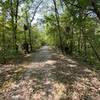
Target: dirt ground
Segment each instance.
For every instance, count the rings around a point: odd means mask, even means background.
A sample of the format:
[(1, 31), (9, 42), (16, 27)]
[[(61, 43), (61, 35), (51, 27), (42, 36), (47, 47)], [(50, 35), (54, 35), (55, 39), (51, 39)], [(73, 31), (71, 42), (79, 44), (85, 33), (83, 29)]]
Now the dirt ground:
[(20, 61), (20, 63), (16, 64), (0, 65), (0, 100), (100, 100), (100, 73), (93, 70), (92, 70), (86, 66), (81, 64), (77, 61), (73, 60), (72, 58), (68, 56), (66, 57), (60, 54), (58, 54), (49, 47), (48, 46), (44, 46), (36, 52), (31, 54), (29, 54), (24, 57)]

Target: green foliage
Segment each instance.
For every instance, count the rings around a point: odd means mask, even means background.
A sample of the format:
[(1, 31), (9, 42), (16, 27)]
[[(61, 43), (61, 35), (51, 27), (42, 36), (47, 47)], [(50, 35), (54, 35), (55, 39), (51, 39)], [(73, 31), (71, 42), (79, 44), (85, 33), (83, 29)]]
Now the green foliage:
[(90, 0), (79, 0), (79, 2), (80, 6), (84, 8), (88, 6), (90, 4)]
[[(30, 7), (32, 6), (30, 5), (35, 1), (33, 0), (21, 0), (23, 1), (17, 0), (12, 1), (14, 2), (7, 0), (5, 1), (1, 1), (0, 4), (0, 63), (3, 63), (7, 62), (8, 58), (10, 61), (10, 59), (15, 58), (20, 55), (23, 54), (23, 47), (22, 47), (24, 42), (26, 41), (28, 44), (29, 50), (30, 52), (30, 38), (31, 37), (32, 39), (31, 41), (32, 43), (33, 52), (34, 51), (38, 48), (43, 44), (43, 40), (41, 39), (42, 37), (40, 34), (39, 29), (38, 31), (37, 25), (35, 25), (31, 24), (31, 27), (29, 27), (29, 23), (31, 19), (30, 16), (31, 15), (27, 16), (26, 13), (27, 12), (27, 14), (31, 14), (29, 13), (30, 11), (32, 9), (33, 11), (34, 9)], [(25, 23), (27, 26), (27, 30), (24, 30), (23, 27)], [(30, 28), (30, 33), (31, 33), (30, 37), (29, 37), (29, 30)], [(25, 37), (26, 35), (26, 39), (25, 41)], [(38, 4), (37, 2), (36, 4)], [(28, 13), (27, 11), (29, 11)]]
[[(96, 65), (94, 64), (100, 65), (100, 58), (99, 60), (100, 52), (100, 38), (99, 40), (100, 35), (100, 31), (96, 31), (99, 29), (100, 22), (99, 24), (95, 19), (95, 15), (94, 18), (92, 15), (92, 17), (86, 14), (86, 11), (84, 9), (88, 8), (86, 7), (91, 5), (90, 4), (89, 0), (79, 0), (79, 2), (75, 3), (75, 0), (70, 0), (72, 1), (65, 1), (68, 3), (67, 8), (61, 15), (60, 13), (60, 20), (59, 18), (60, 26), (60, 32), (62, 39), (63, 48), (63, 52), (67, 52), (65, 53), (70, 54), (77, 56), (75, 57), (78, 57), (84, 61), (90, 63), (88, 64)], [(49, 44), (54, 46), (59, 47), (59, 39), (58, 37), (59, 35), (57, 31), (57, 29), (58, 31), (55, 17), (56, 16), (52, 14), (50, 15), (45, 17), (46, 30), (45, 31), (47, 36), (47, 40)], [(73, 3), (73, 4), (70, 3), (74, 2)], [(80, 6), (80, 8), (77, 7)]]
[[(14, 2), (12, 2), (8, 0), (0, 2), (0, 60), (4, 61), (7, 59), (13, 58), (15, 57), (24, 51), (22, 48), (23, 43), (27, 42), (29, 49), (30, 53), (32, 48), (34, 52), (37, 48), (38, 48), (44, 45), (49, 45), (54, 46), (58, 48), (60, 48), (61, 44), (63, 45), (62, 48), (64, 53), (74, 55), (81, 58), (85, 61), (86, 61), (90, 64), (97, 64), (100, 60), (100, 26), (100, 22), (99, 24), (100, 18), (100, 14), (99, 16), (100, 8), (100, 1), (98, 0), (94, 2), (91, 1), (93, 0), (63, 0), (63, 3), (59, 1), (56, 1), (57, 5), (55, 12), (51, 8), (51, 13), (50, 11), (47, 15), (43, 13), (45, 15), (44, 18), (44, 23), (40, 22), (45, 25), (43, 33), (38, 30), (38, 26), (37, 24), (33, 24), (33, 22), (37, 9), (36, 9), (39, 2), (35, 2), (35, 0), (14, 0)], [(24, 26), (28, 27), (25, 31)], [(59, 12), (60, 13), (56, 16), (54, 15)], [(19, 50), (14, 50), (17, 49)]]

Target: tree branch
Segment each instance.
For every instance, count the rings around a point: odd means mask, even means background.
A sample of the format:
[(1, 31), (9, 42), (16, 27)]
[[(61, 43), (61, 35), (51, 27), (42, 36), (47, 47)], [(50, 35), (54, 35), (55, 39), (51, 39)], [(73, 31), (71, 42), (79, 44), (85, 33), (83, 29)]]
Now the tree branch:
[(36, 14), (39, 7), (43, 1), (40, 1), (40, 2), (35, 9), (34, 13), (33, 14), (32, 18), (30, 22), (32, 22), (33, 21)]

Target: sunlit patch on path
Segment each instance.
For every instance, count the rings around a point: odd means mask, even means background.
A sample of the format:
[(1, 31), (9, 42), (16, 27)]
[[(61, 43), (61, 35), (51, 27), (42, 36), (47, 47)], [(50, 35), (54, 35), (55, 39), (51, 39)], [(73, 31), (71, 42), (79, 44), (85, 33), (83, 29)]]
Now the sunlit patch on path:
[(21, 63), (17, 65), (5, 65), (0, 67), (0, 100), (100, 100), (100, 77), (98, 73), (81, 64), (67, 56), (67, 57), (64, 56), (55, 52), (50, 48), (48, 46), (44, 46), (44, 47), (40, 49), (36, 52), (32, 54), (26, 55), (23, 59), (22, 63)]

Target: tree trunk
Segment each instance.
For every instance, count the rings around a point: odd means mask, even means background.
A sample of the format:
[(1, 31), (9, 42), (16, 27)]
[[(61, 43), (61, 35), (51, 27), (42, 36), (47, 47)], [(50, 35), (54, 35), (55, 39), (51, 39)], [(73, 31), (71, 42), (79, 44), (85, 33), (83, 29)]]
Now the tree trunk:
[(91, 40), (90, 42), (90, 38), (89, 40), (87, 36), (87, 39), (92, 49), (96, 56), (99, 61), (100, 61), (100, 57), (95, 49), (94, 45), (93, 47)]
[(29, 39), (30, 51), (32, 52), (33, 51), (32, 44), (31, 32), (31, 24), (29, 24)]
[(6, 51), (5, 53), (6, 49), (4, 48), (6, 48), (5, 44), (6, 46), (5, 37), (5, 30), (6, 32), (5, 27), (6, 21), (5, 23), (6, 17), (4, 16), (6, 16), (5, 12), (6, 12), (3, 8), (2, 12), (3, 10), (3, 29), (2, 36), (2, 40), (3, 44), (2, 44), (3, 56), (2, 54), (3, 58), (3, 62), (5, 65), (6, 61), (5, 55)]
[(53, 0), (53, 1), (55, 8), (55, 13), (57, 24), (58, 34), (59, 36), (60, 48), (63, 53), (63, 49), (62, 38), (60, 28), (59, 18), (59, 14), (57, 9), (56, 2), (55, 0)]
[(15, 48), (16, 52), (18, 52), (18, 48), (17, 41), (17, 35), (16, 37), (17, 33), (17, 24), (18, 16), (18, 12), (19, 0), (16, 0), (16, 7), (15, 20), (15, 30), (14, 28), (15, 32), (15, 38), (14, 36), (15, 40)]
[(17, 43), (17, 36), (16, 38), (17, 30), (17, 22), (18, 18), (17, 20), (18, 14), (18, 12), (19, 0), (16, 1), (16, 9), (14, 13), (13, 6), (13, 2), (14, 1), (10, 0), (11, 8), (11, 12), (12, 24), (13, 38), (13, 45), (14, 51), (15, 49), (17, 53), (18, 51), (18, 47), (16, 41)]

